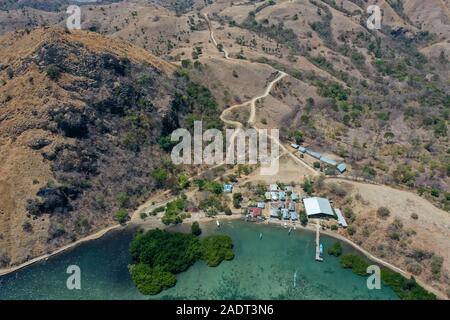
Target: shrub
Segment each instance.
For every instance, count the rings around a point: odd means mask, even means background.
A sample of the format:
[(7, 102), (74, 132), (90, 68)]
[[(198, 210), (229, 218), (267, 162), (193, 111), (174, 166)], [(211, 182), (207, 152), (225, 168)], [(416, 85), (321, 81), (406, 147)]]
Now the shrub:
[(132, 279), (135, 284), (137, 288), (142, 294), (149, 295), (154, 295), (159, 293), (163, 290), (172, 287), (176, 284), (176, 277), (172, 273), (163, 271), (163, 269), (159, 266), (152, 268), (147, 265), (139, 263), (134, 265), (129, 265), (129, 271), (131, 275)]
[(334, 231), (338, 230), (338, 225), (334, 224), (332, 225), (331, 225), (330, 229)]
[(192, 64), (190, 60), (189, 59), (185, 59), (181, 61), (181, 64), (183, 68), (190, 68)]
[(234, 194), (233, 195), (233, 206), (236, 208), (241, 208), (241, 202), (243, 199), (243, 197), (241, 193), (236, 193)]
[(194, 221), (191, 227), (191, 231), (193, 235), (198, 236), (202, 233), (202, 231), (198, 222), (196, 221)]
[(306, 226), (308, 222), (308, 218), (305, 212), (303, 211), (301, 211), (299, 215), (300, 222), (302, 226)]
[(355, 215), (352, 209), (348, 207), (344, 208), (344, 213), (345, 217), (351, 221), (352, 223), (355, 219)]
[(10, 257), (5, 253), (0, 253), (0, 268), (3, 268), (9, 265), (11, 261)]
[(218, 235), (214, 236), (210, 236), (202, 240), (202, 257), (210, 267), (214, 267), (220, 264), (224, 260), (231, 260), (234, 258), (234, 254), (232, 250), (233, 245), (232, 241), (230, 237), (225, 235)]
[(46, 71), (47, 76), (52, 80), (58, 80), (60, 76), (60, 71), (59, 67), (53, 64), (51, 64), (47, 66)]
[(162, 187), (167, 179), (168, 178), (168, 174), (167, 171), (161, 168), (154, 170), (151, 174), (151, 175), (156, 181), (156, 183), (158, 187)]
[(6, 71), (8, 79), (12, 79), (14, 76), (14, 72), (9, 66)]
[(411, 216), (412, 219), (417, 220), (418, 218), (418, 214), (416, 213), (412, 213)]
[(203, 191), (206, 186), (206, 181), (202, 179), (195, 179), (194, 182), (197, 186), (199, 191)]
[(414, 261), (409, 261), (407, 264), (407, 271), (410, 272), (415, 275), (419, 275), (422, 271), (422, 267), (421, 266), (418, 262)]
[(123, 209), (119, 209), (121, 210), (117, 211), (115, 217), (117, 221), (121, 224), (123, 224), (127, 221), (129, 217), (128, 216), (128, 212), (125, 210)]
[(355, 234), (356, 232), (356, 228), (353, 226), (348, 226), (347, 231), (347, 233), (351, 236)]
[(130, 201), (128, 194), (125, 192), (121, 192), (119, 193), (118, 194), (116, 198), (117, 202), (117, 203), (120, 208), (124, 208), (128, 207), (129, 203), (129, 199)]
[(309, 195), (312, 195), (314, 192), (314, 188), (312, 182), (308, 179), (306, 179), (302, 186), (304, 191)]
[(377, 211), (377, 215), (381, 218), (385, 218), (389, 216), (390, 214), (390, 210), (388, 208), (384, 207), (379, 207)]
[(222, 193), (223, 191), (222, 186), (219, 182), (213, 181), (209, 183), (209, 187), (208, 189), (213, 193), (217, 195), (223, 194)]
[(78, 217), (76, 221), (76, 226), (79, 228), (86, 228), (89, 224), (89, 219), (88, 221), (87, 217), (81, 215), (81, 216)]
[(433, 277), (436, 281), (437, 280), (440, 278), (442, 266), (444, 261), (443, 257), (437, 255), (433, 255), (433, 256), (431, 259), (431, 266)]
[(28, 222), (24, 222), (22, 225), (23, 230), (26, 232), (30, 232), (32, 231), (32, 227), (31, 223), (27, 221)]
[(430, 192), (430, 194), (434, 197), (439, 197), (440, 191), (439, 193), (439, 189), (435, 188), (432, 188)]
[(232, 210), (231, 209), (227, 207), (224, 211), (225, 215), (230, 216), (232, 215)]
[(147, 218), (148, 214), (147, 216), (147, 213), (143, 212), (140, 213), (140, 217), (142, 220), (146, 220), (144, 219)]
[(328, 254), (331, 255), (338, 257), (339, 256), (342, 254), (342, 246), (340, 242), (335, 242), (333, 246), (329, 248), (328, 249)]

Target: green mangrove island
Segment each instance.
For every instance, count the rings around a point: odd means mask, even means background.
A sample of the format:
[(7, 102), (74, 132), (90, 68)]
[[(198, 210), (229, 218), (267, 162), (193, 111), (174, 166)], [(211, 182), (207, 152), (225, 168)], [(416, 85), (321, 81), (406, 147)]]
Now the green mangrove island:
[[(435, 300), (436, 296), (432, 293), (429, 292), (418, 284), (413, 277), (408, 279), (396, 272), (384, 267), (381, 268), (381, 281), (388, 286), (403, 300)], [(367, 276), (367, 267), (372, 264), (365, 258), (355, 253), (348, 253), (341, 256), (340, 263), (343, 268), (350, 269), (356, 274), (362, 276)], [(335, 255), (336, 244), (333, 249), (328, 252)]]
[(143, 294), (148, 295), (155, 295), (168, 288), (173, 287), (176, 283), (176, 274), (185, 271), (197, 261), (201, 259), (205, 261), (209, 267), (213, 267), (217, 266), (224, 260), (232, 260), (234, 257), (232, 239), (227, 235), (213, 235), (205, 237), (201, 239), (196, 236), (202, 232), (197, 230), (191, 234), (165, 231), (158, 229), (145, 232), (141, 231), (137, 232), (129, 247), (132, 258), (134, 263), (128, 266), (131, 277), (138, 290)]

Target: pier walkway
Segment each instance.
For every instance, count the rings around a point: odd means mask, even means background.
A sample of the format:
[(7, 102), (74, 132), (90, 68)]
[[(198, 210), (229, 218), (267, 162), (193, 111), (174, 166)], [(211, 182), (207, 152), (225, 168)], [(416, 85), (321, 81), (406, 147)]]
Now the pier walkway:
[(323, 259), (320, 254), (320, 224), (318, 223), (316, 223), (316, 255), (315, 257), (316, 261), (323, 261)]

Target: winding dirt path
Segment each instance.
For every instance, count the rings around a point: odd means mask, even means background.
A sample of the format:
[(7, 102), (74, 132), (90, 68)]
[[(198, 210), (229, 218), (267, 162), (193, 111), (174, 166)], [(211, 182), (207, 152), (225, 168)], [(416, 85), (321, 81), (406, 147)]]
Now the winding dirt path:
[[(242, 123), (226, 119), (225, 114), (236, 108), (250, 104), (251, 108), (251, 112), (247, 123), (261, 134), (260, 129), (255, 126), (256, 108), (256, 102), (261, 99), (268, 96), (274, 85), (288, 75), (284, 72), (276, 69), (279, 74), (277, 78), (269, 83), (264, 94), (244, 103), (232, 106), (223, 111), (220, 117), (222, 121), (237, 128), (236, 133), (243, 127)], [(404, 277), (409, 278), (413, 275), (386, 261), (373, 255), (369, 252), (355, 243), (341, 235), (331, 232), (325, 231), (321, 231), (322, 233), (345, 242), (355, 248), (371, 260), (376, 262), (390, 269), (403, 275)], [(280, 148), (299, 164), (307, 168), (316, 176), (321, 174), (304, 162), (296, 156), (281, 143), (277, 140), (276, 142)], [(440, 299), (446, 300), (447, 299), (446, 295), (438, 290), (419, 279), (415, 280), (428, 291), (433, 293)], [(207, 22), (210, 32), (210, 36), (215, 46), (218, 46), (217, 42), (214, 36), (212, 25), (207, 14), (205, 12), (204, 17)], [(222, 48), (225, 59), (230, 59), (228, 53), (225, 48)], [(234, 135), (232, 140), (234, 140)]]
[[(255, 97), (249, 101), (240, 104), (234, 105), (224, 110), (220, 116), (220, 118), (224, 123), (232, 126), (237, 129), (232, 135), (230, 140), (233, 141), (243, 126), (243, 124), (237, 121), (230, 120), (226, 118), (226, 115), (234, 109), (248, 105), (250, 105), (250, 114), (249, 118), (247, 122), (251, 127), (258, 131), (259, 134), (263, 134), (260, 128), (256, 127), (255, 123), (256, 113), (256, 105), (257, 101), (264, 98), (268, 96), (272, 90), (274, 85), (288, 75), (285, 72), (275, 69), (278, 73), (277, 78), (270, 82), (267, 86), (265, 91), (262, 95)], [(285, 153), (289, 155), (294, 161), (301, 165), (305, 167), (310, 171), (314, 177), (320, 174), (296, 156), (289, 150), (277, 139), (275, 142), (283, 152), (280, 156)], [(210, 33), (210, 37), (213, 43), (217, 49), (218, 44), (214, 36), (214, 31), (210, 20), (207, 14), (205, 12), (203, 16), (208, 26)], [(222, 48), (224, 55), (225, 59), (232, 60), (229, 55), (226, 49)], [(234, 144), (231, 144), (229, 148), (234, 147)], [(273, 137), (267, 136), (271, 139)]]

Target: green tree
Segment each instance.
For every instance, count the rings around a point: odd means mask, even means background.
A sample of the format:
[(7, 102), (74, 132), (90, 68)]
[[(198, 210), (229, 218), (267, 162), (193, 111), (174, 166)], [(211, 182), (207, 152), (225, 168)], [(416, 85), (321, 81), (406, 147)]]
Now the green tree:
[(120, 208), (124, 208), (128, 207), (130, 199), (127, 193), (125, 192), (121, 192), (119, 193), (118, 194), (116, 198), (117, 202), (117, 203)]
[(241, 208), (241, 202), (243, 199), (243, 197), (241, 193), (236, 193), (234, 194), (233, 195), (233, 206), (236, 208)]
[(60, 75), (60, 71), (59, 67), (53, 64), (51, 64), (47, 66), (46, 71), (47, 76), (54, 81), (59, 79)]
[(195, 236), (199, 236), (202, 232), (202, 231), (198, 222), (196, 221), (194, 221), (191, 227), (191, 231)]
[(314, 193), (314, 189), (313, 184), (310, 179), (305, 179), (304, 183), (302, 185), (303, 190), (309, 195), (312, 195)]
[(342, 247), (341, 243), (337, 241), (337, 242), (334, 243), (332, 247), (328, 248), (328, 254), (331, 255), (338, 257), (339, 256), (342, 254)]
[(151, 174), (151, 175), (156, 181), (156, 183), (158, 187), (162, 187), (165, 183), (168, 177), (168, 174), (166, 170), (162, 168), (161, 168), (154, 170)]
[(123, 224), (127, 221), (129, 217), (128, 216), (128, 212), (126, 210), (122, 209), (121, 209), (117, 211), (115, 217), (117, 221), (121, 224)]
[(176, 284), (176, 277), (172, 273), (164, 271), (162, 267), (158, 266), (152, 268), (147, 265), (139, 263), (134, 265), (129, 265), (129, 271), (131, 275), (132, 279), (135, 284), (137, 288), (142, 294), (149, 295), (155, 295), (159, 293), (163, 290), (172, 287)]
[(209, 183), (209, 190), (213, 193), (217, 195), (223, 194), (222, 193), (223, 191), (222, 186), (219, 182), (215, 181), (213, 181)]
[(180, 174), (178, 178), (178, 184), (180, 188), (180, 189), (184, 189), (188, 187), (189, 185), (189, 177), (185, 174)]

